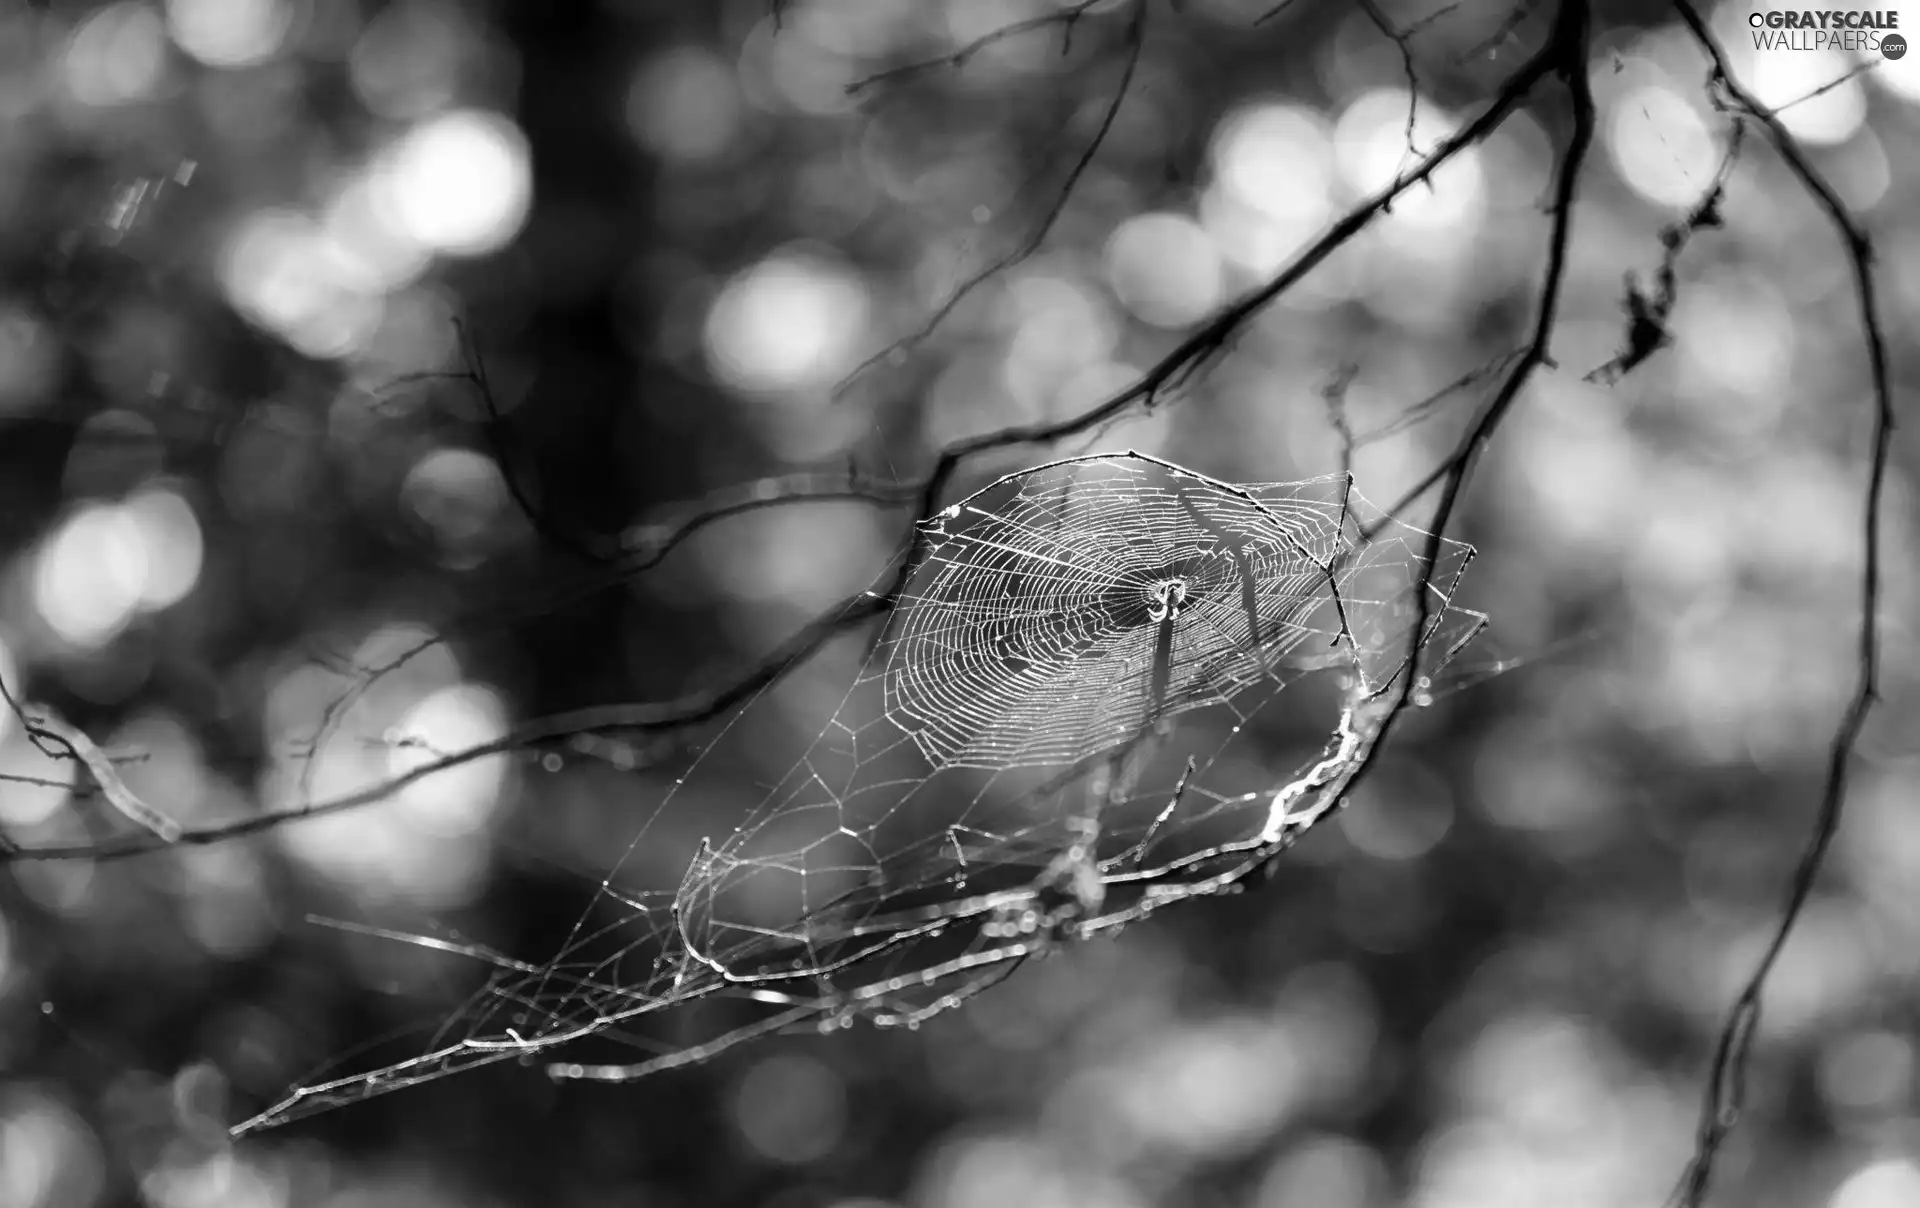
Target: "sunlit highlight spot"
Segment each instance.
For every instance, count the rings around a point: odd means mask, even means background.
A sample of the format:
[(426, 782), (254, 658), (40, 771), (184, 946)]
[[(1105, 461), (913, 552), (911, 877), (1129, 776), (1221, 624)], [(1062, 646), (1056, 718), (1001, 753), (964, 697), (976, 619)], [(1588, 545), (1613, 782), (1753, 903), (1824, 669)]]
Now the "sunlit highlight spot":
[(641, 145), (666, 158), (692, 162), (711, 159), (723, 154), (735, 140), (740, 125), (742, 104), (733, 71), (710, 53), (695, 48), (679, 48), (650, 59), (637, 71), (626, 96), (625, 115), (630, 132)]
[(753, 392), (794, 391), (828, 386), (850, 368), (867, 329), (869, 304), (865, 285), (852, 270), (810, 253), (777, 253), (734, 276), (719, 293), (709, 311), (704, 335), (708, 361), (716, 377), (730, 386)]
[(151, 96), (164, 76), (166, 63), (165, 31), (159, 16), (146, 6), (120, 2), (98, 10), (76, 31), (68, 45), (62, 64), (66, 88), (75, 100), (87, 105), (104, 106), (125, 104)]
[[(829, 47), (818, 34), (832, 31), (833, 21), (820, 19), (827, 15), (822, 4), (793, 5), (793, 21), (781, 21), (779, 29), (771, 18), (763, 20), (750, 32), (739, 54), (737, 78), (744, 95), (766, 109), (789, 107), (802, 113), (825, 115), (847, 112), (856, 102), (847, 90), (862, 65), (853, 56)], [(870, 7), (878, 0), (865, 0)]]
[(138, 604), (149, 611), (167, 608), (184, 598), (196, 584), (203, 564), (204, 543), (201, 529), (191, 505), (177, 493), (167, 489), (148, 489), (133, 495), (122, 507), (136, 530), (146, 554), (147, 569)]
[(113, 639), (138, 612), (164, 609), (180, 601), (197, 582), (203, 558), (203, 536), (191, 507), (176, 493), (163, 487), (140, 491), (123, 504), (93, 504), (76, 511), (58, 528), (40, 552), (35, 566), (34, 597), (37, 610), (50, 628), (64, 640), (84, 649), (96, 648)]
[(1548, 1015), (1515, 1015), (1491, 1021), (1456, 1063), (1453, 1090), (1465, 1112), (1428, 1139), (1418, 1160), (1410, 1202), (1426, 1205), (1474, 1205), (1478, 1208), (1529, 1208), (1541, 1204), (1594, 1208), (1661, 1198), (1672, 1178), (1664, 1164), (1646, 1159), (1688, 1118), (1683, 1109), (1638, 1079), (1605, 1038), (1580, 1020)]
[[(1697, 401), (1691, 411), (1703, 421), (1721, 420), (1759, 432), (1778, 419), (1782, 383), (1790, 380), (1797, 350), (1796, 328), (1786, 300), (1764, 279), (1722, 274), (1708, 279), (1680, 296), (1671, 320), (1685, 397)], [(1710, 405), (1718, 392), (1730, 392), (1745, 397), (1723, 417)]]
[(725, 539), (700, 543), (697, 555), (721, 597), (742, 603), (782, 605), (794, 609), (816, 609), (848, 594), (871, 572), (886, 541), (872, 510), (834, 501), (753, 511), (729, 522)]
[(1210, 153), (1215, 180), (1202, 196), (1201, 215), (1208, 232), (1227, 259), (1250, 272), (1265, 274), (1279, 267), (1325, 225), (1332, 211), (1333, 152), (1325, 125), (1316, 113), (1301, 106), (1265, 104), (1242, 110), (1224, 119), (1216, 131)]
[(1107, 243), (1104, 258), (1110, 284), (1123, 305), (1141, 321), (1161, 328), (1179, 328), (1191, 325), (1207, 315), (1218, 302), (1225, 287), (1219, 253), (1205, 231), (1189, 217), (1163, 212), (1138, 215), (1120, 224)]
[(478, 256), (497, 250), (515, 238), (527, 216), (532, 197), (530, 154), (525, 135), (504, 115), (478, 110), (457, 110), (422, 121), (401, 137), (382, 158), (376, 184), (397, 219), (399, 229), (423, 246), (451, 255)]
[(1234, 200), (1267, 216), (1284, 220), (1305, 214), (1317, 220), (1326, 213), (1333, 176), (1332, 150), (1325, 124), (1314, 111), (1295, 105), (1262, 105), (1236, 113), (1220, 123), (1210, 153), (1219, 183)]
[(1836, 145), (1848, 141), (1866, 122), (1866, 93), (1859, 78), (1846, 78), (1855, 65), (1848, 54), (1825, 47), (1791, 52), (1754, 52), (1742, 78), (1763, 106), (1778, 110), (1779, 119), (1797, 139), (1819, 145)]
[[(229, 1151), (218, 1149), (206, 1154), (183, 1146), (164, 1149), (159, 1160), (144, 1172), (140, 1180), (143, 1202), (158, 1208), (209, 1208), (217, 1204), (227, 1208), (288, 1208), (290, 1201), (282, 1180)], [(339, 1197), (353, 1203), (376, 1199), (375, 1194), (363, 1193)], [(401, 1194), (394, 1198), (421, 1204), (432, 1204), (432, 1200)], [(189, 1127), (201, 1121), (188, 1116)]]
[(1083, 1163), (1072, 1163), (1053, 1146), (1022, 1133), (975, 1136), (960, 1134), (947, 1141), (929, 1164), (927, 1202), (942, 1208), (1000, 1208), (1004, 1205), (1028, 1205), (1034, 1208), (1065, 1208), (1070, 1205), (1088, 1205), (1100, 1208), (1130, 1208), (1147, 1203)]
[(425, 454), (409, 471), (400, 491), (403, 504), (431, 533), (446, 558), (455, 565), (467, 565), (478, 559), (509, 498), (505, 481), (492, 457), (467, 449), (435, 449)]
[(167, 23), (174, 40), (184, 52), (210, 66), (232, 68), (249, 66), (270, 59), (281, 46), (291, 23), (292, 15), (287, 0), (167, 0)]
[(1267, 1171), (1253, 1202), (1261, 1208), (1289, 1205), (1320, 1205), (1326, 1208), (1358, 1208), (1362, 1205), (1387, 1202), (1385, 1191), (1391, 1181), (1385, 1164), (1375, 1149), (1346, 1137), (1321, 1135), (1310, 1138), (1294, 1146)]
[(1829, 1200), (1826, 1208), (1903, 1208), (1920, 1202), (1920, 1166), (1907, 1159), (1890, 1158), (1871, 1162), (1857, 1169), (1842, 1182)]
[(1037, 274), (1014, 282), (1009, 289), (1015, 311), (1012, 336), (1006, 355), (1004, 378), (1009, 392), (1027, 406), (1042, 406), (1068, 378), (1111, 354), (1120, 334), (1105, 295), (1063, 275)]
[(396, 787), (392, 782), (443, 758), (498, 739), (506, 732), (507, 709), (496, 691), (466, 680), (451, 651), (430, 629), (393, 622), (366, 635), (340, 670), (308, 662), (285, 670), (270, 692), (261, 722), (275, 753), (258, 791), (267, 808), (290, 808), (302, 803), (391, 790), (374, 807), (331, 814), (276, 832), (288, 854), (320, 876), (373, 900), (396, 899), (441, 906), (468, 900), (482, 889), (491, 856), (491, 823), (508, 769), (503, 755), (479, 756)]
[(345, 280), (347, 267), (321, 228), (306, 216), (286, 210), (265, 209), (241, 219), (230, 236), (218, 267), (223, 287), (237, 310), (250, 320), (276, 334), (307, 355), (326, 358), (346, 356), (362, 346), (379, 321), (381, 298), (352, 287)]
[(1607, 117), (1605, 139), (1608, 151), (1621, 178), (1644, 198), (1662, 206), (1692, 206), (1712, 183), (1721, 153), (1714, 135), (1695, 106), (1663, 83), (1636, 87), (1622, 96)]
[(1872, 210), (1884, 200), (1893, 184), (1893, 172), (1884, 143), (1872, 127), (1864, 127), (1854, 138), (1831, 170), (1833, 182), (1844, 200), (1857, 212)]
[(151, 560), (139, 525), (122, 507), (98, 503), (78, 510), (65, 521), (39, 555), (34, 582), (36, 608), (49, 627), (63, 639), (81, 648), (95, 648), (114, 638), (133, 616), (147, 588)]
[(480, 36), (461, 7), (431, 0), (386, 4), (367, 24), (350, 53), (348, 67), (353, 88), (371, 112), (391, 121), (419, 118), (446, 107), (454, 97), (463, 66), (479, 49)]
[(98, 1142), (90, 1127), (63, 1104), (29, 1084), (14, 1083), (0, 1108), (0, 1203), (15, 1208), (63, 1208), (68, 1205), (92, 1205), (101, 1192), (102, 1164)]
[(394, 291), (412, 283), (426, 270), (431, 258), (429, 249), (402, 227), (401, 220), (392, 210), (370, 176), (358, 173), (342, 186), (325, 209), (321, 222), (339, 280), (350, 287), (372, 293)]
[[(0, 826), (26, 828), (38, 827), (68, 805), (81, 766), (76, 761), (47, 755), (10, 717), (11, 735), (0, 725)], [(19, 680), (10, 678), (8, 684), (18, 700)]]
[(1304, 1104), (1310, 1068), (1297, 1036), (1286, 1024), (1251, 1016), (1169, 1025), (1113, 1069), (1083, 1075), (1074, 1098), (1101, 1104), (1097, 1109), (1119, 1133), (1145, 1148), (1196, 1157), (1219, 1158), (1241, 1154), (1275, 1131)]
[(797, 1165), (816, 1161), (830, 1153), (841, 1139), (846, 1120), (845, 1090), (836, 1072), (812, 1058), (790, 1054), (770, 1057), (754, 1066), (742, 1080), (735, 1099), (734, 1120), (745, 1142), (761, 1155), (775, 1162)]
[[(437, 690), (411, 708), (390, 736), (388, 772), (401, 777), (449, 756), (501, 740), (507, 732), (507, 709), (498, 694), (482, 685), (462, 684)], [(408, 819), (423, 829), (437, 834), (474, 832), (485, 825), (497, 806), (507, 767), (506, 756), (497, 753), (455, 764), (411, 782), (399, 794)]]
[[(1342, 112), (1333, 131), (1334, 158), (1340, 175), (1353, 194), (1369, 194), (1385, 188), (1458, 129), (1458, 122), (1424, 97), (1419, 98), (1410, 147), (1407, 126), (1412, 99), (1404, 89), (1378, 89), (1361, 95)], [(1466, 146), (1424, 182), (1411, 186), (1396, 198), (1382, 225), (1399, 246), (1414, 247), (1412, 240), (1430, 240), (1444, 233), (1449, 244), (1460, 247), (1485, 210), (1482, 155), (1478, 146)]]

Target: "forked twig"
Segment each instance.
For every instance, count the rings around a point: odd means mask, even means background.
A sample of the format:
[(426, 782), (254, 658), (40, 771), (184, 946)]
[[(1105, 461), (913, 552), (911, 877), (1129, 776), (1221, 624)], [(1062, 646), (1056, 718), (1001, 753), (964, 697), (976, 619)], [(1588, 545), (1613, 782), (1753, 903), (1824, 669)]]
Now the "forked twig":
[[(83, 731), (69, 723), (50, 708), (31, 714), (0, 679), (0, 697), (24, 727), (30, 740), (48, 756), (72, 758), (82, 764), (93, 778), (101, 793), (118, 812), (142, 828), (163, 846), (177, 842), (183, 832), (182, 826), (169, 815), (146, 802), (128, 787), (109, 756)], [(2, 854), (13, 856), (28, 850), (9, 846)], [(17, 781), (27, 778), (7, 777)]]
[(1411, 43), (1416, 33), (1459, 8), (1458, 3), (1450, 3), (1424, 16), (1407, 29), (1400, 29), (1380, 6), (1379, 0), (1357, 0), (1362, 12), (1379, 33), (1394, 44), (1399, 54), (1409, 93), (1408, 109), (1404, 130), (1404, 139), (1407, 155), (1418, 155), (1415, 142), (1420, 88)]
[(128, 787), (105, 752), (84, 732), (49, 710), (32, 719), (32, 727), (67, 747), (88, 771), (98, 785), (103, 796), (123, 815), (149, 832), (162, 844), (176, 843), (184, 832), (181, 824), (162, 811), (144, 801)]

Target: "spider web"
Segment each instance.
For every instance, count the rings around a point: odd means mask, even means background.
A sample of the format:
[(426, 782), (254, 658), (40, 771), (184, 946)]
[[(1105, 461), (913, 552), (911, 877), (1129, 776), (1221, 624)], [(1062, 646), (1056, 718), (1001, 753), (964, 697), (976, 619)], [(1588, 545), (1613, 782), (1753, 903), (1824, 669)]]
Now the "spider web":
[[(1486, 618), (1453, 604), (1472, 547), (1445, 540), (1428, 570), (1428, 535), (1376, 513), (1344, 477), (1234, 486), (1137, 452), (1069, 458), (1003, 477), (941, 512), (917, 531), (903, 588), (833, 713), (725, 839), (702, 839), (676, 887), (642, 885), (658, 813), (600, 884), (556, 957), (537, 965), (442, 939), (372, 932), (476, 960), (489, 974), (462, 1010), (414, 1055), (307, 1084), (235, 1131), (251, 1131), (496, 1060), (544, 1058), (579, 1041), (620, 1050), (624, 1063), (547, 1062), (553, 1077), (619, 1081), (706, 1059), (759, 1035), (848, 1025), (917, 1026), (1063, 943), (1116, 930), (1169, 903), (1226, 891), (1263, 868), (1339, 801), (1396, 707), (1477, 635)], [(725, 723), (660, 806), (707, 807), (721, 786), (766, 760), (765, 699)]]
[[(1163, 472), (1151, 462), (1100, 462), (1056, 466), (1022, 476), (1011, 498), (991, 508), (971, 499), (944, 511), (931, 529), (927, 571), (912, 589), (882, 670), (887, 710), (933, 766), (962, 765), (990, 769), (1066, 763), (1124, 742), (1145, 722), (1232, 700), (1317, 634), (1325, 647), (1339, 637), (1315, 622), (1316, 606), (1331, 598), (1340, 538), (1338, 515), (1306, 498), (1229, 493)], [(1180, 608), (1165, 602), (1177, 584)]]

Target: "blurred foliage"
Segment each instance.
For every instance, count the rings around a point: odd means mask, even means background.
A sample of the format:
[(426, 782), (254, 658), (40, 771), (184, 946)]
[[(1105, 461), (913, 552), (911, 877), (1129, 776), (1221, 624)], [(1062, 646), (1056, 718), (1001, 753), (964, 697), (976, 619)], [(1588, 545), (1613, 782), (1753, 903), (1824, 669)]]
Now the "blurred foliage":
[[(0, 681), (97, 738), (141, 797), (191, 827), (346, 793), (557, 711), (675, 697), (722, 681), (874, 575), (905, 533), (906, 509), (848, 500), (756, 509), (717, 522), (643, 574), (619, 555), (706, 492), (802, 469), (911, 481), (953, 440), (1073, 413), (1111, 394), (1483, 105), (1540, 39), (1550, 5), (1122, 0), (605, 0), (597, 5), (491, 5), (443, 0), (52, 0), (0, 8)], [(700, 741), (621, 733), (491, 756), (416, 783), (389, 803), (127, 861), (9, 861), (0, 885), (0, 1202), (28, 1206), (451, 1203), (1602, 1205), (1657, 1203), (1686, 1157), (1710, 1038), (1773, 923), (1852, 672), (1868, 380), (1842, 248), (1773, 156), (1749, 144), (1677, 264), (1665, 347), (1606, 387), (1582, 379), (1628, 344), (1630, 272), (1645, 316), (1669, 228), (1712, 188), (1729, 140), (1699, 53), (1658, 4), (1599, 4), (1592, 59), (1601, 139), (1583, 174), (1554, 358), (1493, 442), (1454, 534), (1479, 545), (1468, 601), (1495, 621), (1455, 688), (1411, 718), (1347, 812), (1304, 842), (1262, 891), (1177, 911), (1034, 965), (923, 1030), (775, 1040), (630, 1086), (559, 1085), (511, 1062), (228, 1143), (224, 1127), (397, 1029), (462, 1028), (476, 963), (314, 921), (331, 918), (543, 959)], [(1397, 423), (1411, 406), (1521, 343), (1542, 271), (1544, 192), (1567, 119), (1549, 89), (1262, 312), (1181, 399), (1134, 411), (1063, 449), (1140, 447), (1233, 482), (1289, 480), (1340, 468), (1339, 419), (1364, 434), (1352, 468), (1371, 499), (1394, 500), (1452, 445), (1484, 385)], [(1770, 989), (1747, 1117), (1721, 1170), (1723, 1202), (1873, 1208), (1920, 1202), (1914, 952), (1920, 949), (1912, 510), (1902, 445), (1887, 508), (1887, 668), (1840, 844)], [(1920, 327), (1920, 59), (1753, 48), (1742, 3), (1712, 14), (1742, 77), (1773, 105), (1874, 235), (1890, 333)], [(0, 835), (17, 847), (82, 844), (129, 830), (80, 772), (0, 715)], [(650, 827), (635, 862), (670, 890), (704, 834), (723, 834), (785, 768), (742, 758), (681, 823)], [(764, 734), (811, 735), (852, 669), (836, 647), (761, 701)], [(969, 485), (1044, 453), (1014, 449), (968, 467)], [(674, 1046), (670, 1022), (631, 1045)]]

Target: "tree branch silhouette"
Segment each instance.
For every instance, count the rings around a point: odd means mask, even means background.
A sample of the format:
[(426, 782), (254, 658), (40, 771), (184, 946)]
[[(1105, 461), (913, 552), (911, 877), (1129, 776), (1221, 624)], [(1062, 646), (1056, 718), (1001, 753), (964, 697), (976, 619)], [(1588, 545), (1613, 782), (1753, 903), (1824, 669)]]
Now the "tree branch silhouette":
[[(732, 678), (674, 700), (579, 709), (530, 720), (496, 740), (456, 751), (352, 793), (188, 828), (133, 793), (92, 738), (55, 715), (28, 711), (2, 682), (0, 692), (42, 752), (80, 763), (131, 829), (96, 842), (0, 848), (0, 860), (106, 860), (239, 838), (307, 819), (381, 803), (409, 785), (471, 760), (608, 730), (669, 733), (721, 717), (771, 686), (835, 637), (892, 613), (926, 551), (925, 527), (963, 470), (995, 451), (1046, 445), (1087, 433), (1135, 409), (1170, 405), (1225, 355), (1255, 317), (1390, 209), (1396, 199), (1497, 129), (1550, 81), (1565, 89), (1572, 119), (1553, 174), (1546, 251), (1527, 343), (1489, 370), (1477, 370), (1372, 432), (1355, 433), (1336, 389), (1326, 399), (1348, 467), (1358, 446), (1417, 422), (1460, 387), (1497, 373), (1500, 384), (1447, 454), (1384, 513), (1390, 517), (1437, 490), (1404, 670), (1385, 686), (1380, 718), (1353, 756), (1322, 760), (1327, 777), (1294, 781), (1325, 803), (1305, 825), (1265, 831), (1257, 841), (1212, 848), (1205, 882), (1185, 880), (1200, 859), (1149, 868), (1146, 847), (1186, 790), (1193, 762), (1132, 857), (1132, 883), (1198, 897), (1268, 871), (1305, 828), (1336, 809), (1371, 766), (1421, 688), (1420, 658), (1437, 616), (1429, 584), (1477, 465), (1539, 369), (1555, 367), (1553, 337), (1563, 298), (1581, 175), (1592, 148), (1597, 122), (1589, 72), (1591, 10), (1587, 0), (1561, 0), (1544, 46), (1508, 78), (1475, 117), (1350, 210), (1266, 281), (1221, 308), (1121, 390), (1065, 419), (1005, 427), (939, 449), (926, 476), (898, 481), (822, 472), (788, 475), (723, 489), (610, 537), (579, 538), (541, 513), (508, 464), (503, 417), (466, 328), (460, 330), (469, 379), (483, 395), (491, 440), (509, 491), (542, 538), (603, 568), (572, 591), (583, 594), (651, 569), (713, 524), (756, 510), (832, 500), (915, 510), (916, 519), (891, 570), (869, 588), (820, 613)], [(1686, 216), (1660, 231), (1661, 258), (1648, 286), (1629, 276), (1624, 303), (1629, 326), (1620, 352), (1586, 378), (1613, 385), (1668, 345), (1681, 257), (1697, 232), (1715, 226), (1748, 124), (1757, 128), (1836, 233), (1845, 249), (1870, 369), (1873, 418), (1860, 529), (1863, 553), (1854, 687), (1830, 737), (1818, 806), (1766, 946), (1729, 1009), (1714, 1043), (1691, 1156), (1668, 1203), (1697, 1208), (1707, 1203), (1720, 1154), (1742, 1118), (1767, 985), (1804, 911), (1843, 819), (1853, 757), (1878, 693), (1883, 510), (1894, 417), (1887, 348), (1868, 233), (1779, 120), (1783, 106), (1767, 108), (1734, 77), (1724, 49), (1690, 0), (1674, 0), (1677, 17), (1710, 60), (1707, 85), (1717, 105), (1734, 115), (1731, 140), (1712, 181)], [(1033, 254), (1049, 235), (1109, 134), (1135, 80), (1144, 45), (1148, 0), (1132, 0), (1119, 81), (1097, 127), (1035, 229), (1020, 246), (965, 280), (916, 331), (856, 369), (853, 376), (926, 338), (972, 290)], [(1067, 41), (1096, 0), (1003, 27), (943, 58), (890, 69), (853, 85), (854, 92), (939, 67), (958, 67), (995, 41), (1058, 25)], [(1398, 47), (1412, 92), (1418, 92), (1409, 40), (1425, 21), (1400, 30), (1373, 0), (1363, 0), (1362, 12)], [(1144, 917), (1129, 907), (1089, 921), (1089, 933)], [(1040, 949), (1039, 940), (1003, 949), (999, 957), (1014, 965)], [(1870, 68), (1864, 65), (1803, 98), (1817, 96)], [(1415, 113), (1409, 108), (1406, 134), (1411, 155)]]
[[(1059, 420), (1012, 426), (952, 443), (939, 453), (928, 476), (913, 483), (863, 484), (837, 479), (824, 483), (806, 476), (746, 497), (732, 496), (704, 511), (681, 517), (651, 538), (638, 562), (650, 567), (707, 523), (754, 508), (828, 498), (865, 498), (891, 507), (910, 497), (918, 517), (897, 568), (873, 587), (818, 615), (770, 654), (717, 688), (664, 703), (619, 705), (562, 713), (528, 722), (497, 740), (450, 753), (388, 780), (336, 798), (301, 803), (222, 823), (183, 828), (175, 843), (200, 846), (263, 831), (278, 825), (375, 804), (428, 775), (478, 758), (606, 729), (666, 733), (709, 721), (773, 683), (835, 636), (892, 610), (924, 553), (924, 524), (962, 467), (996, 450), (1049, 444), (1093, 430), (1137, 406), (1153, 407), (1174, 397), (1225, 353), (1250, 320), (1390, 209), (1394, 201), (1501, 126), (1547, 78), (1569, 78), (1577, 32), (1585, 30), (1585, 0), (1568, 0), (1552, 39), (1505, 79), (1481, 111), (1382, 187), (1358, 202), (1269, 279), (1222, 308), (1125, 387), (1076, 414)], [(1510, 371), (1493, 403), (1480, 415), (1467, 439), (1421, 490), (1446, 477), (1445, 507), (1449, 516), (1463, 480), (1466, 462), (1488, 439), (1534, 367), (1549, 362), (1538, 326), (1535, 346)], [(0, 860), (123, 858), (168, 847), (149, 831), (88, 844), (23, 847), (0, 855)], [(1549, 265), (1545, 296), (1556, 299), (1563, 264), (1558, 252)], [(1555, 247), (1563, 251), (1565, 207), (1556, 217)], [(1563, 171), (1559, 188), (1570, 201), (1573, 174)]]
[[(99, 791), (118, 812), (138, 826), (162, 847), (180, 841), (185, 830), (169, 815), (149, 804), (127, 786), (108, 754), (98, 746), (90, 736), (51, 710), (31, 713), (0, 678), (0, 697), (23, 727), (30, 741), (48, 757), (74, 760), (87, 769)], [(0, 842), (0, 854), (11, 855), (22, 850), (8, 842)], [(36, 783), (35, 778), (8, 775), (0, 779), (20, 783)]]
[(1561, 0), (1547, 43), (1535, 58), (1545, 74), (1561, 80), (1570, 98), (1572, 126), (1555, 174), (1548, 250), (1530, 339), (1505, 374), (1498, 389), (1443, 461), (1382, 514), (1395, 517), (1437, 484), (1441, 490), (1422, 551), (1414, 617), (1402, 672), (1386, 687), (1386, 706), (1368, 743), (1345, 778), (1342, 793), (1369, 772), (1390, 733), (1421, 689), (1419, 660), (1435, 618), (1431, 577), (1439, 561), (1447, 533), (1474, 465), (1537, 368), (1553, 365), (1551, 342), (1565, 279), (1579, 175), (1592, 142), (1597, 117), (1586, 65), (1590, 14), (1588, 0)]
[(1863, 548), (1855, 686), (1830, 740), (1826, 774), (1813, 826), (1791, 877), (1779, 919), (1762, 954), (1728, 1012), (1714, 1048), (1692, 1155), (1668, 1203), (1697, 1208), (1706, 1202), (1719, 1153), (1744, 1110), (1752, 1046), (1762, 1012), (1764, 989), (1809, 899), (1843, 815), (1853, 754), (1877, 695), (1881, 638), (1878, 614), (1882, 576), (1880, 546), (1884, 487), (1889, 468), (1894, 417), (1887, 348), (1879, 313), (1871, 240), (1826, 179), (1808, 160), (1777, 115), (1734, 78), (1723, 48), (1690, 0), (1675, 0), (1674, 9), (1710, 62), (1708, 87), (1724, 98), (1737, 115), (1758, 125), (1786, 167), (1825, 215), (1843, 245), (1852, 279), (1871, 376), (1873, 421), (1861, 526)]
[[(1134, 0), (1131, 17), (1123, 38), (1125, 48), (1119, 80), (1095, 130), (1067, 172), (1052, 203), (1025, 239), (1012, 249), (974, 273), (953, 290), (914, 331), (881, 349), (855, 367), (835, 390), (841, 393), (874, 367), (904, 353), (926, 340), (975, 289), (1036, 253), (1052, 231), (1101, 147), (1105, 144), (1121, 108), (1130, 92), (1143, 49), (1147, 0)], [(1073, 23), (1089, 5), (1084, 2), (1061, 12), (1021, 22), (985, 37), (934, 65), (949, 63), (958, 66), (992, 39), (1037, 26), (1063, 24), (1070, 40)], [(865, 88), (881, 78), (898, 78), (898, 71), (865, 80), (853, 88)], [(905, 70), (922, 70), (929, 64), (919, 64)]]
[(1411, 44), (1416, 33), (1456, 10), (1459, 4), (1448, 4), (1422, 17), (1406, 29), (1399, 28), (1382, 8), (1378, 0), (1358, 0), (1359, 6), (1369, 22), (1397, 48), (1408, 89), (1408, 110), (1403, 134), (1408, 155), (1418, 154), (1415, 142), (1420, 86)]
[[(948, 54), (904, 64), (869, 75), (847, 86), (847, 93), (856, 95), (902, 79), (940, 69), (959, 69), (984, 50), (1000, 42), (1025, 34), (1058, 28), (1062, 30), (1063, 54), (1070, 50), (1072, 35), (1079, 21), (1093, 8), (1106, 0), (1075, 0), (1057, 11), (1015, 21), (977, 37)], [(1145, 5), (1137, 2), (1134, 6), (1136, 15)]]

